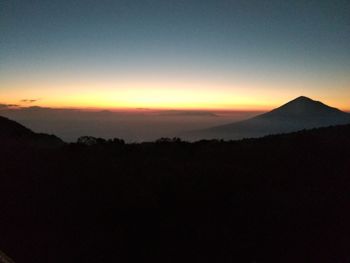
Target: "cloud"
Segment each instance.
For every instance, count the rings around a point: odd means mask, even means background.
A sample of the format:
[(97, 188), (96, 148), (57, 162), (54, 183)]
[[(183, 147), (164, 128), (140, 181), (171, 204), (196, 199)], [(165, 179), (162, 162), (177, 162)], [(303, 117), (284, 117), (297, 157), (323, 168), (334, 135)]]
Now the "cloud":
[(26, 103), (33, 103), (38, 101), (39, 100), (41, 99), (23, 99), (19, 102)]
[(0, 102), (0, 109), (6, 109), (14, 107), (19, 107), (19, 105), (15, 104), (1, 104)]

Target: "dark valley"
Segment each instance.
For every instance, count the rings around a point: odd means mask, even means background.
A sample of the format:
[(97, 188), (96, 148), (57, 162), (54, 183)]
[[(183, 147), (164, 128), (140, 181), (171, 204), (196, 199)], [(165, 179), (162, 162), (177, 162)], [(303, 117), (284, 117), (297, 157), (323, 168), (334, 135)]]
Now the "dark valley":
[(39, 147), (31, 143), (25, 147), (19, 147), (17, 138), (14, 147), (1, 141), (0, 164), (1, 183), (0, 188), (0, 248), (17, 263), (108, 262), (289, 262), (348, 262), (350, 247), (350, 214), (348, 210), (350, 199), (350, 125), (335, 126), (261, 138), (236, 141), (204, 140), (191, 143), (175, 139), (162, 139), (147, 143), (127, 144), (121, 139), (107, 140), (84, 136), (76, 143), (61, 143), (57, 138), (34, 134), (22, 126), (6, 119), (1, 119), (2, 136), (19, 137), (26, 142), (30, 137), (35, 142), (49, 139), (50, 143), (54, 142), (55, 147)]

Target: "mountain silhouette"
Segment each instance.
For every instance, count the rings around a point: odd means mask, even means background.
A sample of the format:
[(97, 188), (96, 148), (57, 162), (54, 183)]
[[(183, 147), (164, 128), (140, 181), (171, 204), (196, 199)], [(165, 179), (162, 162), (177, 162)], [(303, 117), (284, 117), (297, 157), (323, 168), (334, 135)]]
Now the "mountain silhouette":
[(158, 263), (199, 262), (203, 263), (216, 262), (224, 263), (241, 262), (318, 262), (323, 263), (338, 262), (349, 263), (350, 239), (350, 214), (348, 210), (350, 199), (350, 124), (237, 141), (206, 140), (190, 143), (175, 139), (166, 139), (144, 143), (126, 143), (98, 139), (91, 143), (84, 144), (84, 140), (55, 149), (34, 149), (29, 147), (24, 151), (0, 152), (0, 205), (2, 213), (0, 217), (0, 249), (5, 251), (16, 262), (34, 263), (107, 262), (149, 262)]
[(36, 133), (27, 128), (20, 124), (7, 118), (0, 116), (0, 146), (7, 146), (11, 147), (18, 146), (25, 146), (45, 148), (50, 148), (59, 147), (65, 143), (59, 138), (53, 135), (44, 134), (40, 133)]
[(287, 133), (305, 129), (309, 129), (350, 123), (350, 114), (343, 112), (336, 108), (331, 107), (322, 103), (323, 102), (316, 101), (304, 96), (301, 96), (271, 111), (246, 120), (219, 126), (216, 126), (208, 129), (195, 131), (189, 133), (188, 136), (191, 139), (211, 139), (215, 138), (220, 139), (237, 139), (253, 137), (259, 137), (272, 134)]

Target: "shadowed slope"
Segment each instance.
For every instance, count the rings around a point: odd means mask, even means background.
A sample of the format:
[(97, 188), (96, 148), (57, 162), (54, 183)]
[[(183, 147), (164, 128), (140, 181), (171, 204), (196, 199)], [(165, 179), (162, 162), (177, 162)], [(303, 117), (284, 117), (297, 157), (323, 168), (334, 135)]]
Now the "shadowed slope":
[(15, 262), (11, 259), (4, 253), (0, 250), (0, 263), (13, 263)]
[(41, 147), (45, 148), (58, 147), (63, 145), (63, 141), (57, 137), (53, 135), (35, 133), (29, 129), (16, 122), (6, 118), (0, 116), (0, 146), (22, 146)]
[(2, 137), (6, 136), (7, 137), (14, 137), (29, 136), (35, 134), (32, 131), (20, 124), (7, 118), (3, 117), (0, 116), (0, 136)]

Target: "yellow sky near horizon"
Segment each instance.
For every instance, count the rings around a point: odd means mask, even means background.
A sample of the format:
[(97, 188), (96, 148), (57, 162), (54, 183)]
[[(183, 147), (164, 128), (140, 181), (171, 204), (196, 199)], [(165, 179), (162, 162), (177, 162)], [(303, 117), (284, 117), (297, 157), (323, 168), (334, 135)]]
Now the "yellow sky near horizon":
[[(332, 87), (332, 83), (317, 83), (317, 89), (309, 89), (311, 84), (303, 80), (290, 83), (284, 80), (263, 81), (259, 79), (243, 80), (238, 79), (221, 81), (215, 80), (207, 80), (197, 81), (189, 79), (179, 79), (175, 81), (167, 81), (166, 79), (150, 80), (149, 79), (136, 81), (127, 79), (121, 80), (112, 79), (106, 80), (86, 78), (86, 80), (64, 78), (54, 81), (50, 78), (46, 79), (31, 79), (3, 80), (0, 84), (0, 103), (7, 104), (17, 104), (21, 106), (37, 106), (57, 108), (85, 108), (108, 109), (134, 109), (139, 108), (162, 109), (222, 110), (269, 110), (279, 106), (301, 95), (306, 96), (312, 99), (321, 101), (326, 104), (346, 111), (350, 111), (350, 89), (347, 82), (337, 84)], [(30, 103), (22, 100), (36, 100)]]

